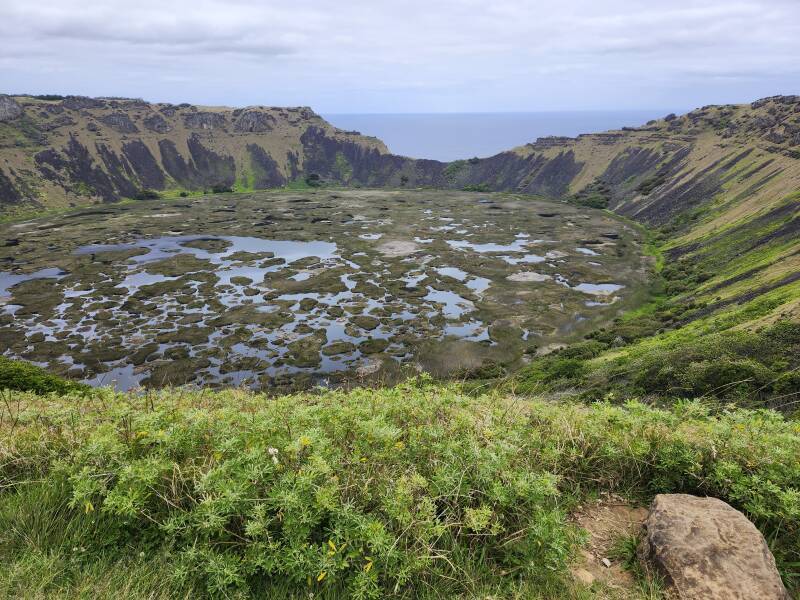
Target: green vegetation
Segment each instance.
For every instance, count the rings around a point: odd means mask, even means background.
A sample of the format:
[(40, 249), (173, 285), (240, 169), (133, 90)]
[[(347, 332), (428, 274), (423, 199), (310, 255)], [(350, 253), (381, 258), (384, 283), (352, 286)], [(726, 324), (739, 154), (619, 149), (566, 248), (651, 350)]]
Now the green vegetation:
[(581, 597), (566, 569), (582, 537), (566, 516), (575, 504), (607, 489), (645, 500), (659, 491), (713, 494), (744, 510), (767, 534), (788, 583), (798, 559), (800, 428), (771, 411), (713, 410), (701, 402), (680, 402), (665, 410), (632, 402), (625, 405), (556, 403), (488, 395), (471, 397), (419, 378), (394, 388), (272, 398), (239, 391), (217, 393), (165, 391), (132, 397), (100, 390), (84, 398), (72, 395), (46, 397), (14, 391), (4, 409), (0, 507), (0, 594), (10, 597), (46, 596), (77, 597), (94, 587), (98, 596), (112, 597), (122, 588), (128, 597), (251, 596), (277, 598), (318, 594), (322, 597)]
[(161, 194), (154, 190), (146, 189), (142, 189), (134, 195), (133, 200), (156, 200), (161, 198)]
[(800, 394), (800, 324), (785, 321), (756, 332), (737, 330), (702, 336), (676, 337), (645, 348), (634, 345), (630, 351), (622, 351), (596, 359), (606, 350), (640, 338), (662, 323), (651, 317), (641, 317), (592, 334), (592, 339), (538, 359), (516, 374), (512, 385), (519, 392), (529, 393), (578, 388), (586, 399), (599, 399), (611, 394), (623, 398), (636, 396), (667, 401), (683, 398), (703, 398), (755, 407), (766, 406), (791, 412), (797, 409), (797, 399)]
[(305, 185), (310, 188), (321, 187), (324, 183), (324, 182), (318, 173), (310, 173), (305, 176), (304, 180)]
[(87, 391), (91, 389), (89, 386), (63, 379), (51, 374), (44, 369), (28, 362), (13, 360), (0, 356), (0, 390), (28, 391), (43, 394), (54, 392), (60, 394), (75, 392)]
[(608, 207), (611, 197), (611, 188), (601, 180), (597, 180), (568, 199), (573, 204), (590, 208), (605, 209)]
[(461, 171), (468, 167), (468, 163), (466, 160), (458, 160), (451, 162), (444, 168), (443, 173), (448, 181), (453, 182)]
[(343, 153), (340, 151), (335, 154), (335, 160), (333, 168), (334, 173), (340, 181), (346, 182), (351, 179), (353, 172), (352, 166)]

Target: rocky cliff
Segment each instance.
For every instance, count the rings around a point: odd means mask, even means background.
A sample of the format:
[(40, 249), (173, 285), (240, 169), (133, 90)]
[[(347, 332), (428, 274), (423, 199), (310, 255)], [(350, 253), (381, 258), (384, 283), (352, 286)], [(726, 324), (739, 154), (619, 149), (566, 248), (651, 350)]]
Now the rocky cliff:
[[(239, 109), (149, 103), (139, 100), (113, 98), (0, 96), (0, 208), (8, 209), (21, 205), (57, 207), (136, 197), (144, 190), (211, 190), (215, 188), (254, 189), (280, 187), (316, 169), (339, 181), (369, 179), (367, 172), (389, 154), (380, 140), (334, 128), (308, 108), (251, 107)], [(395, 163), (390, 159), (384, 168), (392, 169)]]

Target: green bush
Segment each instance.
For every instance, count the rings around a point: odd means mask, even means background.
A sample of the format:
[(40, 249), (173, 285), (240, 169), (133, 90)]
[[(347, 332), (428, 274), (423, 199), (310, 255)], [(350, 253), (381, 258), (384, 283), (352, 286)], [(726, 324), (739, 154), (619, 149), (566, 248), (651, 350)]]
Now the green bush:
[(136, 200), (149, 200), (160, 199), (161, 195), (156, 191), (148, 189), (144, 189), (139, 191), (132, 197)]
[(563, 357), (556, 353), (537, 358), (517, 373), (512, 385), (513, 389), (520, 393), (538, 393), (551, 388), (556, 384), (560, 387), (574, 386), (580, 384), (587, 371), (587, 362), (580, 358), (573, 358)]
[(67, 380), (48, 373), (45, 369), (24, 361), (11, 359), (0, 356), (0, 390), (4, 389), (35, 392), (41, 394), (53, 392), (61, 394), (77, 391), (84, 391), (90, 389), (88, 386)]
[(793, 411), (800, 393), (800, 323), (782, 321), (759, 332), (731, 331), (646, 347), (638, 352), (629, 351), (605, 363), (593, 366), (585, 379), (588, 398), (599, 398), (613, 389), (632, 395), (642, 394), (667, 398), (708, 398), (739, 403), (744, 406), (765, 406)]
[(304, 179), (307, 186), (312, 187), (319, 187), (323, 185), (323, 181), (319, 174), (313, 173), (309, 173)]
[[(240, 391), (214, 392), (164, 391), (139, 398), (104, 391), (80, 400), (15, 393), (15, 420), (2, 419), (5, 442), (0, 448), (0, 557), (4, 564), (0, 592), (25, 596), (22, 565), (41, 556), (51, 557), (54, 580), (38, 590), (39, 596), (76, 586), (99, 565), (125, 570), (123, 559), (136, 556), (131, 577), (146, 568), (168, 589), (163, 596), (215, 596), (296, 597), (313, 595), (345, 597), (507, 597), (524, 589), (523, 597), (562, 597), (570, 589), (565, 569), (580, 537), (566, 516), (572, 506), (596, 491), (622, 491), (646, 501), (657, 492), (682, 492), (714, 495), (745, 511), (769, 538), (788, 583), (798, 555), (797, 535), (800, 522), (800, 429), (773, 412), (737, 410), (712, 415), (703, 404), (683, 402), (666, 411), (631, 403), (624, 406), (547, 403), (493, 395), (470, 398), (452, 388), (412, 381), (395, 388), (272, 398)], [(127, 573), (115, 572), (122, 586)]]

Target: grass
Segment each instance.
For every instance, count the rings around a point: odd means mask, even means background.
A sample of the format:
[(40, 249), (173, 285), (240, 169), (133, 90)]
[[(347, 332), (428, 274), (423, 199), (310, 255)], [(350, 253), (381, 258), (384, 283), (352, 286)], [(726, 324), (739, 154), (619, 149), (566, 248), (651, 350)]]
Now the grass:
[(769, 538), (787, 581), (793, 581), (800, 521), (800, 428), (773, 411), (715, 410), (701, 402), (682, 402), (664, 410), (634, 402), (623, 405), (556, 403), (491, 394), (472, 397), (421, 378), (393, 388), (272, 397), (234, 390), (216, 393), (167, 390), (134, 397), (103, 390), (84, 396), (11, 392), (2, 420), (0, 495), (0, 595), (80, 597), (91, 587), (101, 597), (125, 589), (125, 597), (300, 597), (312, 592), (319, 597), (582, 597), (566, 571), (583, 537), (567, 517), (574, 504), (604, 490), (646, 500), (658, 492), (682, 492), (715, 495), (745, 511)]
[(643, 537), (640, 533), (622, 535), (616, 539), (609, 553), (609, 557), (620, 563), (623, 567), (633, 575), (637, 584), (639, 597), (643, 599), (659, 599), (664, 597), (665, 585), (661, 576), (645, 568), (638, 558), (638, 549)]

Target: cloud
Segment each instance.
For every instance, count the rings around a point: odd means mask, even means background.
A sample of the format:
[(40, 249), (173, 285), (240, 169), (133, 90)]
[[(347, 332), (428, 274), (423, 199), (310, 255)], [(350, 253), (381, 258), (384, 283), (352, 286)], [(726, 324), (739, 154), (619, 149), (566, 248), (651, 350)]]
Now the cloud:
[(385, 0), (334, 2), (327, 0), (266, 1), (262, 0), (38, 0), (3, 0), (0, 12), (0, 75), (8, 90), (63, 91), (235, 104), (281, 103), (310, 104), (327, 111), (502, 110), (649, 106), (746, 100), (752, 95), (800, 91), (800, 4), (795, 0), (671, 0), (667, 3), (643, 3), (638, 0), (408, 0), (402, 3)]

